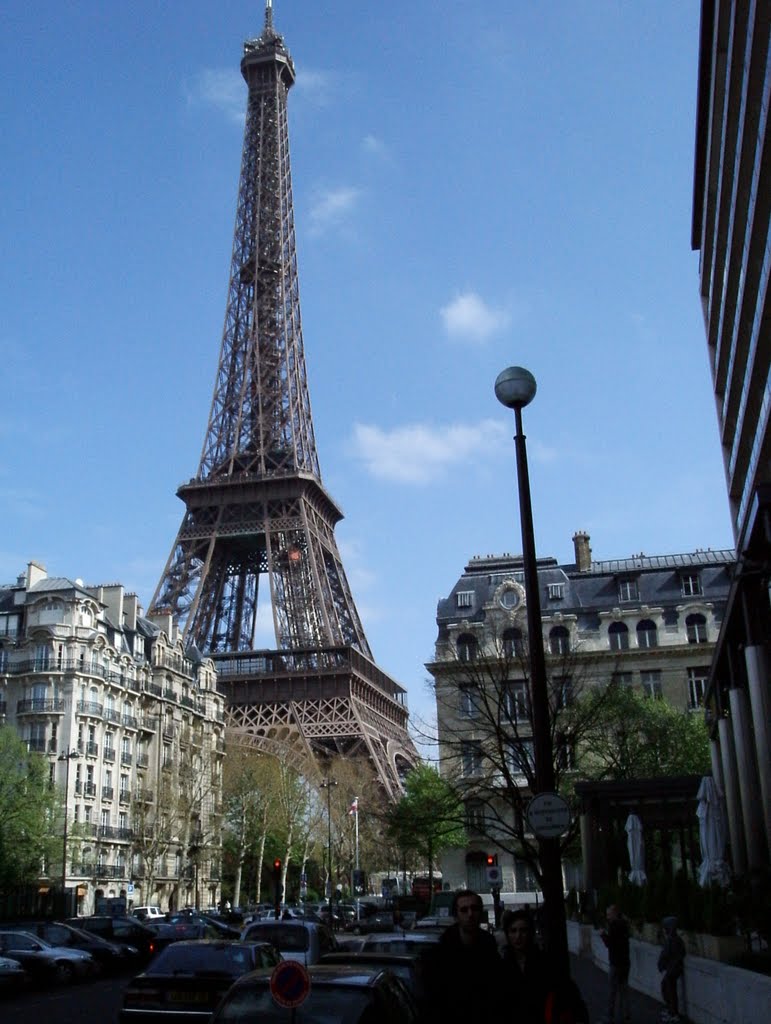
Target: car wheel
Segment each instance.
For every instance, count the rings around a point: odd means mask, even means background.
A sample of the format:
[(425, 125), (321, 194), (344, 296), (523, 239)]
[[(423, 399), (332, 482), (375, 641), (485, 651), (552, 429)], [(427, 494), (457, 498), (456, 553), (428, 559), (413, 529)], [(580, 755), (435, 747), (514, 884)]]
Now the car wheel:
[(74, 968), (72, 964), (64, 961), (61, 961), (56, 963), (56, 970), (55, 972), (57, 981), (63, 984), (68, 984), (73, 981), (75, 973)]

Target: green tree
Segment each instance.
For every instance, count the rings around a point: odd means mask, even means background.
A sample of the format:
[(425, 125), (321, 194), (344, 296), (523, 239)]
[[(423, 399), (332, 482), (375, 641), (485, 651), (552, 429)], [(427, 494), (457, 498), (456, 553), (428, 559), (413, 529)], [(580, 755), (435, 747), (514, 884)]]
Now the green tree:
[(464, 846), (467, 842), (463, 803), (454, 787), (445, 781), (436, 769), (426, 764), (420, 764), (405, 777), (403, 798), (386, 813), (388, 832), (402, 851), (412, 850), (425, 858), (429, 879), (429, 891), (433, 892), (433, 859), (444, 849)]
[(62, 797), (49, 785), (47, 764), (40, 755), (28, 751), (26, 745), (10, 726), (0, 726), (0, 894), (8, 893), (16, 887), (33, 881), (44, 872), (44, 865), (54, 862), (57, 852), (61, 857)]
[(592, 692), (584, 699), (595, 723), (583, 736), (580, 757), (582, 777), (613, 780), (710, 773), (709, 737), (703, 714), (683, 713), (664, 700), (651, 698), (624, 686), (614, 684), (602, 698)]

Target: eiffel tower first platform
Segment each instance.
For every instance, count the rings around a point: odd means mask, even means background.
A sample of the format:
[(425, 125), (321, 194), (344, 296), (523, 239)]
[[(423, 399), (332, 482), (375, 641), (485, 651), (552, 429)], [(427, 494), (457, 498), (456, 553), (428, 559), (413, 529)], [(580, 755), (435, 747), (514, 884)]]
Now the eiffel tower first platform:
[[(367, 757), (389, 797), (398, 796), (402, 774), (418, 761), (407, 730), (406, 691), (374, 664), (336, 545), (333, 529), (343, 514), (321, 483), (310, 405), (302, 337), (287, 120), (287, 95), (295, 79), (294, 64), (281, 36), (273, 28), (272, 0), (267, 0), (262, 35), (245, 43), (241, 69), (249, 91), (225, 324), (208, 425), (197, 475), (176, 492), (187, 507), (176, 540), (151, 604), (152, 611), (175, 614), (187, 642), (216, 661), (220, 689), (228, 698), (227, 723), (231, 741), (250, 744), (317, 770), (335, 755)], [(254, 650), (258, 600), (270, 601), (277, 649)]]

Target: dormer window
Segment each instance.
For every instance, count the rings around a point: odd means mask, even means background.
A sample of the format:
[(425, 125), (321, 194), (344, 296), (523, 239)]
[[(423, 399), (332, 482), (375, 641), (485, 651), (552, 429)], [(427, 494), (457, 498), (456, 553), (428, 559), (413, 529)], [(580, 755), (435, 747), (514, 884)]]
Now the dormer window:
[(681, 587), (681, 593), (683, 597), (689, 597), (700, 596), (702, 593), (702, 589), (700, 577), (697, 572), (682, 573), (680, 577)]
[(563, 597), (563, 583), (553, 583), (547, 585), (547, 594), (549, 600), (561, 600)]
[(621, 602), (639, 601), (639, 593), (638, 580), (635, 578), (627, 578), (618, 580), (618, 595)]
[(459, 608), (470, 608), (472, 605), (474, 591), (464, 591), (462, 592), (457, 592), (456, 597), (456, 606)]

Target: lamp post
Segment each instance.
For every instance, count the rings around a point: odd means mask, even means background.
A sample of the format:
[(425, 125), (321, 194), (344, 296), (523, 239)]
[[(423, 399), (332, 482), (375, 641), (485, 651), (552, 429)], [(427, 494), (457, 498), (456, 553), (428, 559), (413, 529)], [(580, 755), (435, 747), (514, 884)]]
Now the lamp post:
[[(555, 778), (540, 599), (525, 435), (522, 426), (522, 409), (532, 401), (537, 391), (536, 379), (527, 369), (515, 366), (503, 370), (495, 380), (495, 395), (501, 403), (514, 411), (516, 424), (515, 443), (526, 599), (536, 793), (555, 791)], [(565, 978), (569, 973), (567, 934), (559, 838), (539, 838), (538, 842), (548, 950), (553, 967)]]
[(335, 779), (328, 777), (321, 781), (320, 785), (322, 789), (326, 789), (327, 795), (328, 840), (328, 878), (326, 886), (326, 893), (327, 897), (330, 901), (330, 918), (331, 916), (332, 876), (332, 840), (331, 817), (331, 789), (338, 784)]
[(67, 846), (68, 828), (69, 773), (71, 761), (75, 760), (80, 756), (77, 750), (69, 749), (59, 754), (57, 760), (65, 763), (64, 804), (63, 837), (62, 850), (62, 909), (64, 914), (69, 913), (66, 903)]

